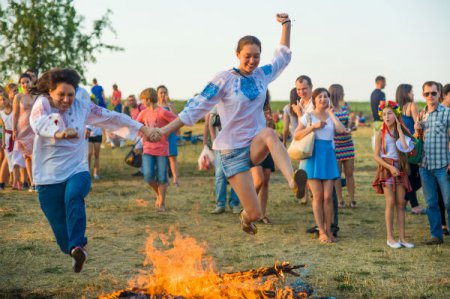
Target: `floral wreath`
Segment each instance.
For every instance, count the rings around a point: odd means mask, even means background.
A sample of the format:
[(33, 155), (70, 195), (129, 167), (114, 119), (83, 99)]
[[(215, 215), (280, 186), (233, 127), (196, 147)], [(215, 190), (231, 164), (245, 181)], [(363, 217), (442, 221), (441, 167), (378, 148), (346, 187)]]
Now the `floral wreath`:
[(386, 108), (391, 108), (398, 119), (401, 120), (402, 114), (401, 108), (400, 107), (396, 102), (392, 101), (381, 101), (378, 107), (378, 114), (380, 118), (380, 120), (383, 120), (382, 115), (383, 117), (383, 110)]

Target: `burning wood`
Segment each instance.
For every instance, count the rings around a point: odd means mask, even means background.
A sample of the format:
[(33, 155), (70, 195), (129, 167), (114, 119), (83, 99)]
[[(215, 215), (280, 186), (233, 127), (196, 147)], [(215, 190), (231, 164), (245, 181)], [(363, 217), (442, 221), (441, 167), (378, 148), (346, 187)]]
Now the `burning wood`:
[(152, 269), (145, 271), (129, 282), (129, 288), (106, 295), (99, 296), (103, 299), (178, 299), (205, 298), (224, 298), (275, 299), (294, 299), (305, 298), (312, 294), (313, 290), (300, 281), (286, 286), (283, 279), (286, 273), (295, 276), (300, 276), (294, 270), (306, 267), (306, 265), (292, 265), (287, 262), (277, 263), (273, 266), (221, 274), (217, 274), (214, 270), (214, 263), (210, 257), (204, 256), (205, 248), (199, 245), (193, 238), (183, 237), (176, 231), (174, 241), (169, 242), (170, 237), (163, 235), (158, 236), (164, 245), (174, 245), (165, 250), (154, 247), (154, 241), (157, 235), (151, 234), (146, 245), (146, 258), (143, 266), (151, 265)]

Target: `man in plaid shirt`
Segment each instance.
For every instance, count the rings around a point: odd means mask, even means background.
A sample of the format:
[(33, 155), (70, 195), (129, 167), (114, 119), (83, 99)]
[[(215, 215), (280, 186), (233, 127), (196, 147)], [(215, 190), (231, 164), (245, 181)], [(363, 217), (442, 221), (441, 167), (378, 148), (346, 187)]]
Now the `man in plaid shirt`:
[(426, 100), (426, 106), (420, 114), (419, 120), (415, 125), (416, 131), (423, 130), (424, 140), (424, 150), (419, 170), (425, 199), (427, 203), (427, 214), (430, 226), (431, 238), (426, 244), (430, 245), (443, 244), (443, 233), (439, 207), (438, 203), (437, 184), (442, 193), (448, 216), (450, 216), (450, 182), (449, 178), (450, 168), (450, 153), (449, 149), (450, 133), (450, 109), (439, 103), (440, 94), (437, 83), (432, 81), (424, 82), (423, 89), (423, 96)]

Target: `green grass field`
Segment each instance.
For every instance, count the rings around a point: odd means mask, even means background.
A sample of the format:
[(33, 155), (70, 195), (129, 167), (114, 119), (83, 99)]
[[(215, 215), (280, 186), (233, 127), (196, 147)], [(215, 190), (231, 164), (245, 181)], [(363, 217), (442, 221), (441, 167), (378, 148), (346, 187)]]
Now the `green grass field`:
[[(8, 190), (0, 192), (0, 298), (94, 298), (101, 294), (124, 288), (129, 280), (142, 269), (144, 245), (149, 231), (166, 233), (172, 225), (184, 235), (196, 238), (199, 243), (206, 244), (207, 254), (213, 258), (218, 272), (226, 272), (272, 265), (275, 261), (289, 261), (294, 264), (305, 263), (309, 267), (302, 271), (302, 278), (316, 290), (314, 296), (333, 296), (339, 298), (450, 298), (450, 238), (446, 237), (444, 245), (431, 247), (423, 245), (429, 236), (427, 217), (407, 214), (406, 225), (408, 239), (418, 246), (414, 249), (393, 250), (386, 246), (384, 218), (384, 198), (375, 194), (371, 186), (375, 166), (370, 147), (371, 127), (354, 132), (356, 155), (357, 209), (341, 209), (339, 215), (341, 231), (336, 244), (322, 244), (312, 235), (304, 233), (306, 229), (314, 225), (311, 205), (299, 206), (279, 172), (274, 173), (271, 180), (268, 208), (268, 215), (275, 223), (271, 226), (258, 225), (259, 231), (255, 237), (241, 232), (237, 216), (229, 213), (214, 216), (209, 213), (214, 206), (214, 184), (213, 171), (201, 172), (197, 170), (197, 158), (202, 146), (188, 144), (179, 148), (180, 178), (180, 188), (169, 187), (166, 213), (156, 213), (153, 208), (154, 196), (142, 178), (133, 178), (129, 175), (135, 171), (122, 161), (129, 148), (115, 149), (105, 148), (101, 154), (101, 180), (93, 182), (93, 190), (86, 199), (88, 222), (87, 234), (89, 258), (81, 275), (71, 271), (71, 259), (59, 251), (50, 228), (39, 206), (36, 194)], [(202, 131), (198, 124), (193, 132)], [(420, 204), (425, 204), (420, 191)]]

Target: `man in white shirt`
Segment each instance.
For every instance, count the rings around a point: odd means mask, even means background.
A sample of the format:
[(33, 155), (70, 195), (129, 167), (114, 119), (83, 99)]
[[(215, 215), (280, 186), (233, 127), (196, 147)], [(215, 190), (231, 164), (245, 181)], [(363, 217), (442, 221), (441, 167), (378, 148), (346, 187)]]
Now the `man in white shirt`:
[[(293, 111), (297, 114), (299, 119), (306, 113), (311, 113), (314, 109), (312, 97), (312, 90), (313, 86), (312, 83), (311, 78), (305, 75), (301, 75), (296, 79), (295, 86), (297, 93), (300, 98), (297, 104), (292, 104)], [(309, 195), (308, 188), (306, 188), (305, 196), (300, 199), (300, 204), (306, 205), (308, 201)]]

